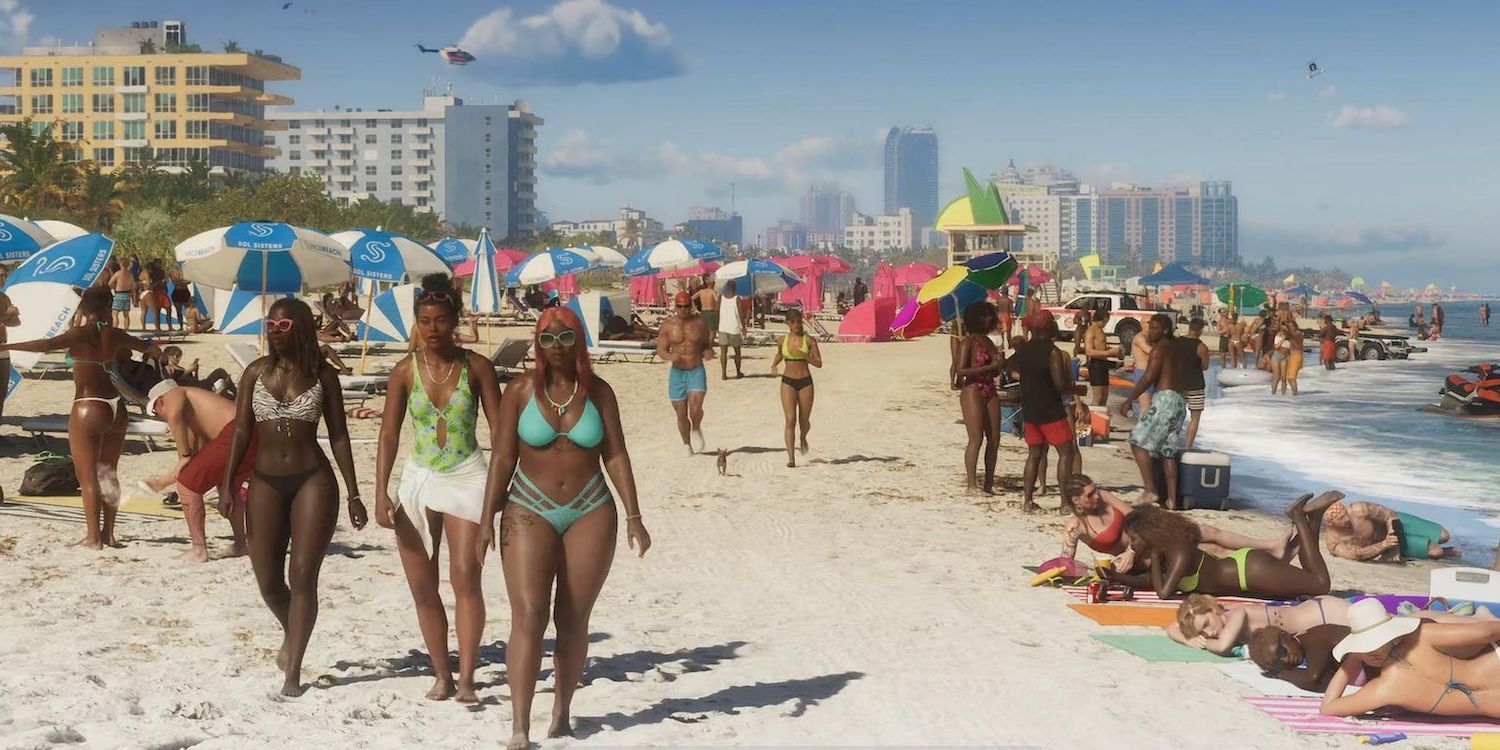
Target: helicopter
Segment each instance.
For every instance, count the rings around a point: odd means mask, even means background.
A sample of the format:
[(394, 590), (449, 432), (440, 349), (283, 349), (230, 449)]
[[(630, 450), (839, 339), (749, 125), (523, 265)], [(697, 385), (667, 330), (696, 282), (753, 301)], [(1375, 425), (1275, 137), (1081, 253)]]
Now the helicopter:
[(477, 59), (473, 54), (456, 45), (447, 46), (439, 48), (427, 48), (419, 43), (415, 45), (421, 52), (439, 54), (449, 65), (467, 65)]
[(1320, 75), (1325, 72), (1315, 60), (1307, 62), (1307, 78), (1312, 79)]

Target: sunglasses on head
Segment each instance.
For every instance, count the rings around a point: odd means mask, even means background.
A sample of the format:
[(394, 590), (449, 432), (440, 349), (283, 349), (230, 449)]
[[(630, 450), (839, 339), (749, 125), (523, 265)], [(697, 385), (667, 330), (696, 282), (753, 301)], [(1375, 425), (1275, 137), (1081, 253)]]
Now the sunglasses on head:
[(446, 291), (439, 290), (425, 291), (417, 297), (417, 302), (422, 302), (433, 301), (452, 304), (456, 299)]
[(545, 332), (539, 333), (537, 337), (538, 345), (543, 348), (560, 347), (572, 347), (576, 342), (576, 333), (571, 330), (565, 330), (558, 333)]
[(289, 319), (265, 319), (265, 328), (267, 332), (288, 333), (293, 327), (293, 320)]

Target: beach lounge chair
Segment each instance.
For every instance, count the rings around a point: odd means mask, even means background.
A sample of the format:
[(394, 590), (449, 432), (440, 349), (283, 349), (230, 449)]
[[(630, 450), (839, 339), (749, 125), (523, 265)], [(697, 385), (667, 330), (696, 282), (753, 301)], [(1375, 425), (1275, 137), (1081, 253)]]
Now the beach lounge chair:
[(526, 364), (531, 358), (532, 341), (527, 339), (506, 338), (501, 343), (490, 358), (503, 382), (507, 381), (524, 370)]
[[(345, 402), (358, 402), (366, 400), (373, 394), (377, 394), (384, 391), (389, 381), (389, 375), (351, 376), (339, 376)], [(229, 342), (224, 345), (232, 359), (243, 369), (260, 357), (257, 347), (247, 342)]]
[(816, 339), (821, 342), (834, 342), (838, 341), (838, 337), (833, 333), (827, 329), (819, 319), (815, 317), (804, 317), (804, 321)]
[[(172, 438), (170, 430), (164, 421), (137, 415), (130, 415), (126, 429), (126, 439), (140, 439), (146, 446), (148, 451), (156, 450), (158, 441), (170, 442)], [(22, 430), (30, 434), (36, 442), (40, 450), (46, 450), (46, 437), (60, 435), (66, 440), (69, 418), (68, 414), (30, 418), (22, 423)]]
[(654, 363), (657, 359), (656, 352), (657, 342), (653, 340), (644, 341), (636, 340), (602, 340), (589, 347), (589, 352), (594, 361), (601, 363), (616, 361), (644, 363)]

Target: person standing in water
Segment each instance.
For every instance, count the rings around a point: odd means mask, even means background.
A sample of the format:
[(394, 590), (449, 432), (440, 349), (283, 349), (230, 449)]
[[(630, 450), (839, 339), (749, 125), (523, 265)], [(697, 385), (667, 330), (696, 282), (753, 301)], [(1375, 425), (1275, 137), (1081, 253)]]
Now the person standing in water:
[(606, 474), (624, 507), (627, 544), (643, 556), (651, 546), (651, 537), (644, 526), (615, 391), (592, 371), (581, 322), (568, 308), (555, 308), (542, 313), (535, 329), (536, 366), (507, 385), (501, 399), (500, 418), (504, 428), (495, 430), (485, 502), (473, 553), (480, 564), (495, 545), (494, 516), (501, 514), (500, 553), (511, 610), (511, 631), (506, 643), (506, 675), (514, 727), (507, 748), (521, 750), (530, 747), (531, 709), (543, 651), (542, 643), (551, 610), (556, 625), (554, 705), (547, 737), (562, 737), (572, 733), (571, 702), (587, 661), (590, 616), (614, 558), (619, 519)]
[[(810, 430), (810, 417), (815, 395), (811, 367), (822, 367), (821, 353), (817, 340), (805, 333), (801, 311), (788, 310), (785, 320), (789, 332), (778, 344), (771, 367), (772, 375), (777, 375), (779, 366), (784, 362), (787, 370), (781, 377), (780, 395), (785, 417), (784, 438), (788, 459), (787, 467), (796, 467), (796, 449), (805, 455), (808, 450), (808, 434)], [(800, 444), (796, 439), (800, 431)]]
[(275, 301), (265, 321), (268, 354), (246, 366), (237, 392), (235, 428), (219, 491), (219, 513), (229, 518), (240, 468), (255, 436), (256, 454), (248, 494), (248, 522), (251, 562), (263, 599), (283, 629), (283, 640), (276, 664), (284, 670), (283, 696), (297, 697), (305, 690), (300, 681), (302, 662), (318, 613), (317, 580), (337, 523), (339, 487), (332, 468), (318, 443), (318, 422), (326, 422), (329, 442), (345, 484), (349, 519), (355, 530), (364, 528), (368, 517), (359, 493), (337, 371), (321, 359), (312, 312), (305, 302), (292, 298)]
[[(1146, 504), (1165, 502), (1170, 509), (1177, 510), (1178, 458), (1185, 445), (1183, 427), (1187, 417), (1186, 391), (1202, 373), (1198, 349), (1199, 341), (1173, 338), (1173, 320), (1165, 314), (1152, 315), (1148, 328), (1156, 343), (1146, 373), (1119, 408), (1121, 416), (1129, 417), (1135, 401), (1143, 391), (1155, 384), (1157, 392), (1150, 406), (1132, 430), (1129, 439), (1136, 462), (1140, 470), (1144, 492), (1140, 502)], [(1163, 461), (1166, 484), (1164, 497), (1155, 483), (1153, 460)]]
[(1434, 302), (1432, 306), (1432, 328), (1429, 336), (1429, 340), (1440, 338), (1445, 326), (1445, 313), (1440, 303)]
[(75, 393), (68, 422), (68, 443), (80, 489), (87, 531), (77, 545), (97, 550), (121, 546), (114, 534), (116, 512), (121, 500), (117, 469), (125, 438), (127, 411), (112, 376), (116, 353), (123, 349), (146, 353), (148, 357), (159, 358), (160, 352), (155, 346), (111, 325), (111, 294), (105, 287), (91, 287), (83, 293), (70, 328), (55, 337), (0, 345), (0, 352), (18, 351), (43, 352), (66, 350), (72, 358)]
[[(473, 554), (485, 500), (488, 464), (477, 446), (476, 425), (481, 406), (492, 435), (508, 428), (500, 416), (500, 390), (493, 366), (485, 357), (458, 346), (457, 331), (462, 310), (460, 296), (445, 273), (426, 276), (414, 302), (417, 351), (397, 363), (391, 373), (377, 449), (375, 519), (380, 526), (395, 530), (398, 549), (415, 605), (419, 627), (436, 680), (426, 697), (434, 701), (452, 697), (460, 703), (476, 703), (474, 680), (485, 617), (479, 561)], [(439, 588), (438, 546), (446, 533), (449, 546), (449, 579), (456, 599), (459, 675), (456, 685), (448, 661), (448, 620)], [(408, 412), (413, 422), (414, 444), (403, 469), (395, 504), (389, 494), (390, 475), (400, 448), (400, 432)]]
[(1320, 344), (1320, 360), (1326, 370), (1333, 371), (1337, 357), (1337, 343), (1338, 331), (1330, 315), (1323, 315), (1319, 334)]
[(664, 321), (660, 326), (657, 339), (657, 357), (670, 364), (668, 387), (669, 400), (676, 414), (679, 434), (690, 456), (703, 451), (707, 445), (702, 430), (707, 381), (704, 362), (713, 357), (711, 335), (704, 319), (694, 311), (692, 295), (683, 291), (676, 294), (674, 300), (675, 314)]
[(1184, 394), (1187, 404), (1189, 419), (1185, 440), (1185, 449), (1192, 449), (1195, 441), (1201, 417), (1206, 406), (1206, 385), (1203, 374), (1211, 365), (1211, 354), (1201, 338), (1206, 322), (1201, 318), (1195, 318), (1189, 323), (1187, 335), (1183, 339), (1182, 346), (1187, 347), (1189, 341), (1197, 341), (1195, 347), (1200, 367), (1195, 370), (1191, 368), (1184, 374), (1185, 382)]
[(1488, 326), (1491, 314), (1491, 308), (1489, 302), (1482, 302), (1479, 308), (1479, 321), (1482, 326)]

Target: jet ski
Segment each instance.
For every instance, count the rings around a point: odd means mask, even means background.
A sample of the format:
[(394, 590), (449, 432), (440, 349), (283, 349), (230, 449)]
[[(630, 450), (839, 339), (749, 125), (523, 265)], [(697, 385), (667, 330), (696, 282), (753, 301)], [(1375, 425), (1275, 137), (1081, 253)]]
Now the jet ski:
[(1487, 363), (1473, 366), (1464, 371), (1473, 377), (1461, 373), (1448, 376), (1440, 393), (1440, 402), (1432, 406), (1430, 410), (1464, 418), (1500, 418), (1500, 364)]

